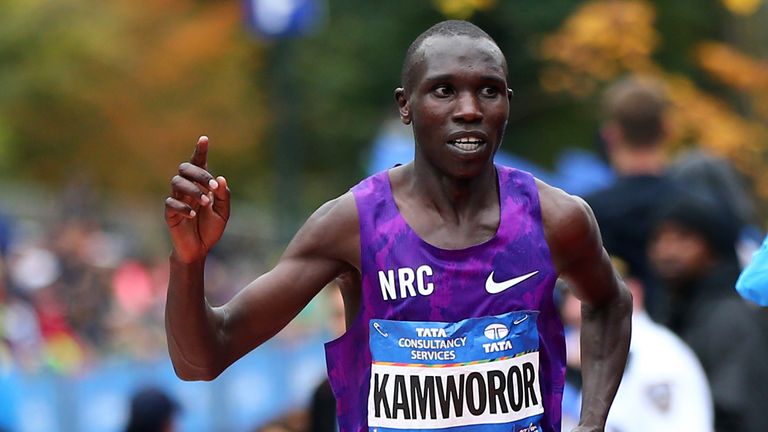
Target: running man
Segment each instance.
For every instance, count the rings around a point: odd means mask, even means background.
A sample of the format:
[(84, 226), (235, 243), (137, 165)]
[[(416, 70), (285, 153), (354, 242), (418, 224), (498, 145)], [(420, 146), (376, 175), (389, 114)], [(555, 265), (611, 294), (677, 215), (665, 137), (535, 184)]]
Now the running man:
[(506, 59), (497, 45), (485, 32), (466, 21), (445, 21), (421, 34), (406, 52), (401, 85), (394, 93), (402, 121), (412, 126), (416, 144), (414, 162), (368, 177), (348, 192), (320, 207), (297, 233), (274, 268), (248, 285), (226, 304), (212, 309), (205, 300), (203, 277), (206, 255), (224, 232), (230, 209), (228, 181), (207, 171), (208, 138), (200, 137), (190, 162), (181, 164), (164, 209), (173, 244), (165, 326), (171, 358), (178, 375), (186, 380), (210, 380), (282, 329), (325, 285), (342, 274), (350, 282), (342, 283), (347, 325), (346, 333), (326, 346), (329, 379), (336, 397), (340, 431), (463, 430), (559, 431), (565, 357), (562, 327), (552, 298), (556, 277), (565, 277), (583, 304), (583, 408), (578, 431), (602, 431), (628, 355), (632, 298), (612, 268), (590, 208), (581, 200), (532, 178), (529, 174), (492, 163), (507, 123), (512, 92), (508, 89)]

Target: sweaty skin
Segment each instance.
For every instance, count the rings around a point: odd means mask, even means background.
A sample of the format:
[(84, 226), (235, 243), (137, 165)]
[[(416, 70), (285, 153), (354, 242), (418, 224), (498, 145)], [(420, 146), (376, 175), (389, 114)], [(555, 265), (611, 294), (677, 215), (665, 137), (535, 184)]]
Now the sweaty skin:
[[(353, 196), (349, 192), (321, 206), (299, 230), (274, 268), (248, 285), (224, 306), (212, 308), (204, 298), (203, 272), (206, 255), (222, 235), (229, 215), (230, 195), (226, 180), (207, 171), (208, 138), (200, 137), (190, 162), (182, 164), (171, 182), (172, 194), (166, 199), (165, 216), (173, 244), (166, 314), (166, 330), (171, 358), (178, 377), (188, 380), (211, 380), (238, 359), (276, 334), (329, 282), (340, 276), (348, 324), (356, 316), (360, 299), (360, 243), (357, 211)], [(417, 148), (413, 162), (389, 171), (395, 201), (404, 218), (419, 236), (432, 245), (447, 249), (457, 249), (479, 244), (493, 237), (499, 225), (499, 201), (493, 157), (502, 140), (508, 117), (511, 92), (507, 88), (507, 67), (503, 54), (491, 40), (439, 35), (427, 38), (414, 58), (410, 88), (397, 88), (395, 96), (403, 123), (412, 124)], [(631, 300), (628, 290), (619, 280), (604, 250), (593, 214), (583, 201), (538, 181), (545, 235), (557, 270), (569, 282), (576, 296), (583, 301), (582, 353), (584, 384), (584, 397), (581, 422), (578, 431), (601, 431), (621, 378), (629, 346)]]

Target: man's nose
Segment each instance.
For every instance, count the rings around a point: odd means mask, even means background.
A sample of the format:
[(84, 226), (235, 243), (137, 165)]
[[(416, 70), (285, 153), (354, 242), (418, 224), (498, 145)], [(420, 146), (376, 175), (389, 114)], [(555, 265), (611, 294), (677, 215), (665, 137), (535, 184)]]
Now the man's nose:
[(453, 115), (454, 121), (465, 123), (473, 123), (482, 120), (483, 116), (480, 104), (476, 95), (466, 92), (460, 94), (457, 101)]

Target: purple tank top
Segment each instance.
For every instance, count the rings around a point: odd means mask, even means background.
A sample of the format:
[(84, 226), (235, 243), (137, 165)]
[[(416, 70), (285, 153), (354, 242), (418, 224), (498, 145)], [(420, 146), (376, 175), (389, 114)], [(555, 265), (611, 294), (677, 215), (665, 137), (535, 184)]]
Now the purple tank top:
[(481, 244), (458, 250), (444, 250), (427, 243), (414, 232), (401, 215), (393, 199), (388, 173), (382, 172), (362, 181), (352, 189), (359, 214), (362, 282), (361, 306), (357, 318), (343, 336), (325, 345), (329, 379), (336, 398), (340, 432), (439, 431), (512, 431), (517, 432), (560, 431), (561, 407), (565, 367), (565, 351), (562, 325), (553, 301), (553, 289), (557, 277), (543, 233), (537, 187), (531, 174), (497, 165), (501, 215), (497, 235)]

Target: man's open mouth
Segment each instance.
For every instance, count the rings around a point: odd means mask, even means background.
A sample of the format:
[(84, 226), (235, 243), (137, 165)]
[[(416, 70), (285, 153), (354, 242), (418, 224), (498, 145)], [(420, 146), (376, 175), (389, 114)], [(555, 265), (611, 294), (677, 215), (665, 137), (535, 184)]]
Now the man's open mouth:
[(448, 141), (448, 144), (463, 152), (473, 152), (478, 150), (481, 146), (485, 144), (485, 141), (481, 139), (472, 137), (466, 137)]

